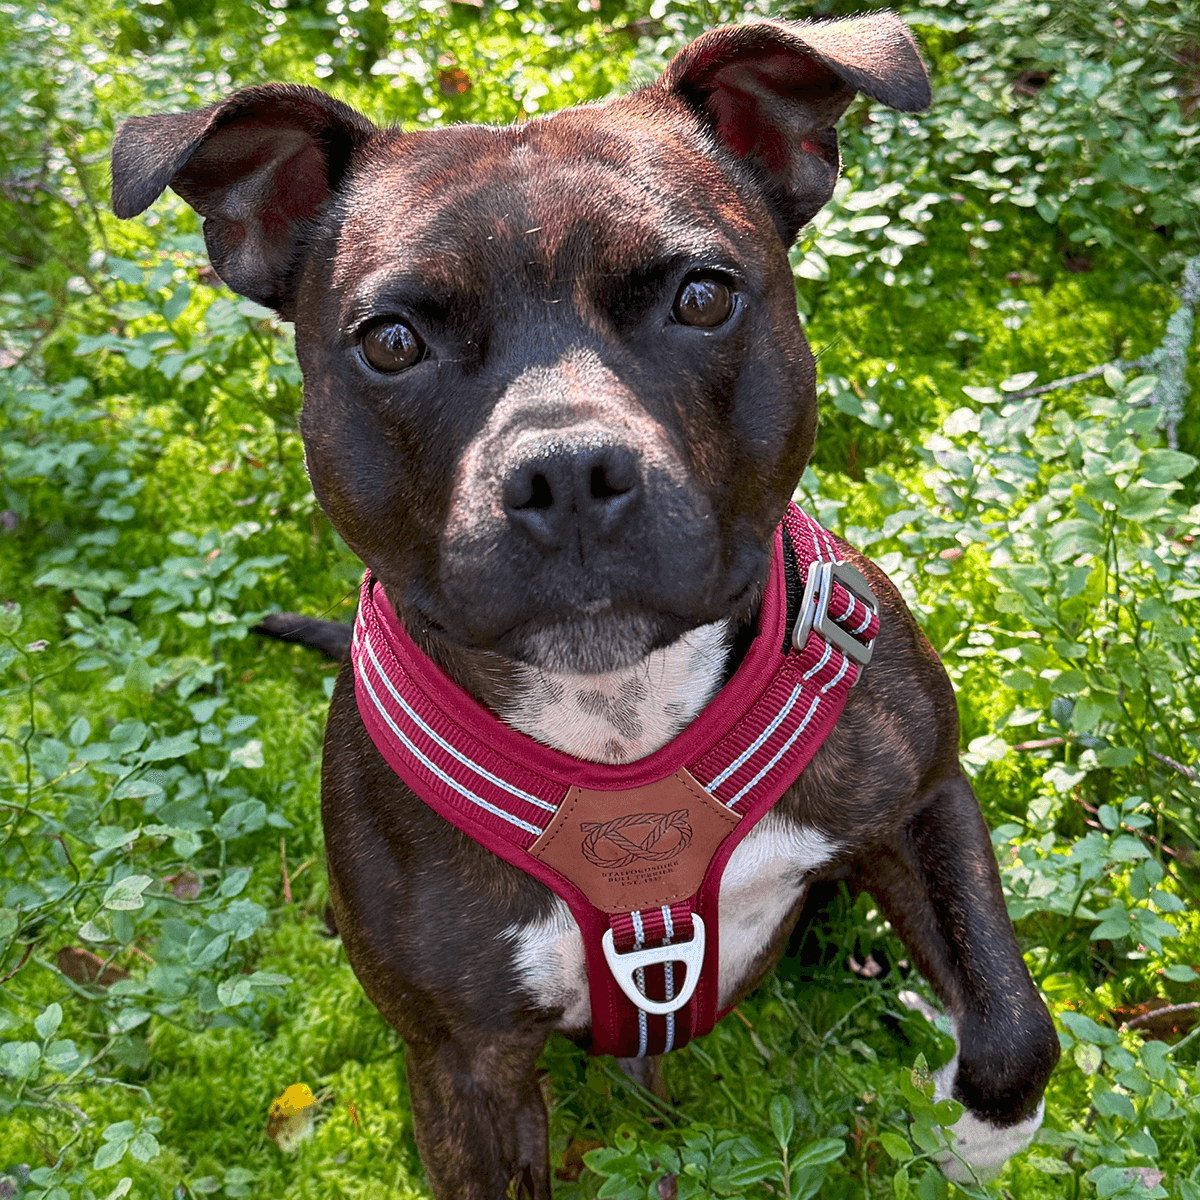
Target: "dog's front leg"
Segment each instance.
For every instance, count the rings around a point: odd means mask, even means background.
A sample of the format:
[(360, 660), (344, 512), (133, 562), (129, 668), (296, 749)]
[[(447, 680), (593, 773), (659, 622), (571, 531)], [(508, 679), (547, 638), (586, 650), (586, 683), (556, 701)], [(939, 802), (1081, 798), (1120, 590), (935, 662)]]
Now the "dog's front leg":
[[(1042, 1091), (1060, 1052), (1052, 1021), (1029, 976), (1012, 931), (988, 834), (969, 784), (958, 772), (943, 782), (897, 835), (865, 857), (861, 877), (954, 1020), (957, 1051), (954, 1059), (937, 1073), (935, 1097), (958, 1099), (967, 1109), (953, 1128), (955, 1151), (981, 1179), (995, 1173), (1009, 1157), (1028, 1145), (1042, 1122)], [(939, 1161), (948, 1178), (966, 1182), (971, 1172), (949, 1151)]]
[[(535, 1068), (536, 1058), (544, 1042), (544, 1032), (532, 1038), (507, 1033), (501, 1041), (465, 1041), (448, 1038), (407, 1043), (407, 1070), (416, 1138), (430, 1188), (439, 1200), (498, 1200), (512, 1194), (536, 1200), (550, 1200), (546, 1111)], [(512, 1183), (518, 1185), (514, 1194), (508, 1191)]]

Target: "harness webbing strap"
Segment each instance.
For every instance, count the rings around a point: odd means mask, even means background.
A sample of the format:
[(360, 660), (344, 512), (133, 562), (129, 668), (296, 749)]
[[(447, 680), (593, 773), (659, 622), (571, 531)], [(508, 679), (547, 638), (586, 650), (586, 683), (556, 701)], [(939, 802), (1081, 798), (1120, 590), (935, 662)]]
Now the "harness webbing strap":
[[(430, 807), (491, 851), (538, 879), (566, 901), (583, 934), (592, 1007), (593, 1052), (629, 1056), (665, 1052), (710, 1029), (718, 1017), (718, 897), (721, 875), (733, 849), (798, 776), (835, 723), (878, 629), (878, 618), (866, 584), (843, 586), (854, 573), (828, 566), (840, 561), (835, 540), (792, 504), (780, 528), (754, 641), (730, 681), (689, 726), (663, 748), (636, 762), (610, 766), (576, 759), (513, 730), (449, 680), (409, 639), (380, 587), (364, 579), (352, 646), (357, 707), (373, 742), (395, 773)], [(802, 585), (818, 565), (796, 626), (810, 632), (792, 648), (783, 558), (785, 529)], [(707, 863), (681, 871), (693, 836), (706, 844)], [(670, 1013), (646, 1009), (669, 1007), (689, 992), (691, 999)], [(607, 813), (605, 793), (621, 804)], [(606, 959), (605, 933), (615, 958)]]

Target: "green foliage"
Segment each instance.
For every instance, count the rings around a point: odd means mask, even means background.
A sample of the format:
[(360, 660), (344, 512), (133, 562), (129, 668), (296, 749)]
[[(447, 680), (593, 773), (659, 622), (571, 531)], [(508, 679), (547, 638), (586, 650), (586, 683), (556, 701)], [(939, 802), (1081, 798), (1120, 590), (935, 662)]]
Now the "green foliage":
[[(908, 117), (859, 101), (842, 124), (843, 179), (792, 255), (801, 310), (820, 358), (823, 435), (803, 487), (816, 514), (880, 561), (906, 593), (959, 689), (965, 762), (989, 818), (1017, 936), (1057, 1018), (1064, 1050), (1038, 1142), (992, 1185), (951, 1188), (934, 1166), (959, 1106), (933, 1100), (927, 1068), (953, 1053), (945, 1019), (927, 1020), (899, 944), (868, 898), (839, 895), (790, 961), (710, 1035), (664, 1063), (673, 1107), (654, 1101), (556, 1037), (545, 1054), (557, 1196), (934, 1197), (1200, 1196), (1200, 1069), (1190, 1024), (1200, 980), (1197, 636), (1200, 596), (1194, 300), (1173, 286), (1200, 249), (1194, 10), (1143, 0), (1105, 6), (932, 1), (909, 14), (933, 71), (935, 107)], [(648, 80), (682, 41), (751, 7), (607, 1), (485, 4), (289, 0), (264, 6), (205, 1), (6, 4), (0, 27), (0, 216), (8, 233), (0, 265), (0, 1189), (28, 1200), (220, 1195), (422, 1196), (398, 1041), (369, 1006), (320, 920), (326, 897), (317, 809), (318, 736), (333, 670), (290, 648), (257, 646), (247, 632), (266, 610), (349, 613), (358, 566), (325, 525), (308, 488), (296, 426), (301, 386), (287, 331), (265, 311), (213, 286), (193, 213), (168, 197), (137, 223), (117, 224), (106, 211), (104, 161), (115, 123), (130, 113), (206, 104), (233, 87), (273, 77), (325, 85), (381, 122), (511, 121)], [(323, 1097), (315, 1137), (289, 1158), (261, 1133), (270, 1098), (301, 1076)], [(1085, 387), (1028, 394), (1033, 385), (1105, 365)], [(1179, 1006), (1176, 1023), (1148, 1015), (1163, 1001)], [(1158, 429), (1172, 404), (1178, 445)]]

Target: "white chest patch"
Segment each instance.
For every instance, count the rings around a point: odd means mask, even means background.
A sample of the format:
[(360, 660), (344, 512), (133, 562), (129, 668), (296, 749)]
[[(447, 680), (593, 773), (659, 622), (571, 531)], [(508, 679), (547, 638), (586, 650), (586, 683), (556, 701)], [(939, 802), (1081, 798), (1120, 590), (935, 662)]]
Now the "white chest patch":
[[(742, 985), (751, 966), (768, 945), (803, 892), (807, 875), (831, 859), (838, 845), (812, 828), (794, 827), (769, 814), (736, 846), (723, 874), (719, 897), (720, 945), (718, 991), (720, 1007), (724, 1007)], [(507, 928), (501, 935), (513, 945), (514, 963), (521, 989), (540, 1007), (564, 1009), (557, 1028), (566, 1031), (580, 1031), (591, 1019), (582, 936), (565, 902), (556, 898), (551, 916), (538, 923)]]
[(694, 720), (720, 687), (728, 652), (729, 624), (723, 621), (696, 628), (632, 667), (597, 675), (550, 673), (527, 666), (521, 668), (519, 695), (500, 715), (508, 724), (547, 745), (586, 761), (615, 764), (631, 762), (653, 753)]
[(807, 876), (832, 859), (839, 845), (813, 828), (791, 825), (769, 812), (735, 848), (725, 868), (719, 893), (720, 948), (718, 991), (720, 1008), (726, 1005), (744, 982), (752, 964), (765, 949), (803, 893)]

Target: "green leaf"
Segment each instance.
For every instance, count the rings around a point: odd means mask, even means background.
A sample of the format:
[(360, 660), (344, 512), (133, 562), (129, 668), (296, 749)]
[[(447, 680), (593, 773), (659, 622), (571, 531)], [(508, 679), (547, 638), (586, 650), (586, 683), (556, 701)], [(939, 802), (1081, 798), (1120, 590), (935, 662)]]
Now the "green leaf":
[(789, 1098), (782, 1094), (777, 1094), (770, 1102), (768, 1113), (769, 1123), (776, 1140), (784, 1150), (788, 1147), (794, 1128), (794, 1110)]
[(805, 1145), (795, 1154), (790, 1157), (789, 1162), (793, 1169), (807, 1168), (831, 1163), (845, 1155), (845, 1143), (839, 1138), (821, 1138)]
[(1071, 1165), (1058, 1158), (1052, 1158), (1046, 1155), (1030, 1154), (1024, 1160), (1026, 1165), (1044, 1174), (1056, 1176), (1068, 1176), (1074, 1173)]
[(98, 1147), (94, 1156), (92, 1165), (94, 1170), (104, 1170), (118, 1163), (124, 1156), (130, 1142), (124, 1138), (104, 1142)]
[(149, 664), (143, 658), (134, 658), (126, 670), (124, 678), (123, 689), (128, 697), (136, 703), (143, 703), (148, 699), (152, 691), (153, 682)]
[(129, 1151), (134, 1159), (144, 1163), (149, 1161), (158, 1155), (160, 1151), (159, 1143), (152, 1133), (144, 1128), (133, 1138), (129, 1145)]
[(1160, 1041), (1147, 1041), (1142, 1044), (1139, 1051), (1140, 1057), (1151, 1079), (1160, 1083), (1167, 1079), (1169, 1073), (1173, 1074), (1170, 1047)]
[(0, 604), (0, 636), (12, 636), (16, 634), (22, 622), (22, 609), (20, 604), (14, 601), (7, 601)]
[(1059, 1020), (1078, 1041), (1089, 1042), (1104, 1046), (1117, 1045), (1119, 1040), (1116, 1031), (1100, 1025), (1083, 1014), (1067, 1010), (1058, 1014)]
[(224, 1007), (233, 1007), (245, 1003), (251, 999), (253, 990), (249, 980), (242, 976), (236, 976), (222, 981), (217, 988), (218, 999)]
[(888, 1154), (895, 1160), (902, 1163), (910, 1160), (913, 1156), (913, 1151), (907, 1139), (896, 1133), (886, 1131), (879, 1134), (880, 1143)]
[(1164, 976), (1174, 982), (1183, 983), (1192, 982), (1197, 979), (1197, 972), (1191, 967), (1184, 964), (1173, 964), (1162, 968)]
[(142, 753), (143, 761), (161, 761), (180, 757), (193, 751), (198, 748), (194, 732), (156, 739)]
[(134, 910), (142, 908), (145, 902), (141, 893), (154, 882), (152, 877), (144, 875), (130, 875), (111, 885), (106, 892), (103, 901), (104, 907), (117, 911)]
[(1128, 1096), (1120, 1093), (1097, 1087), (1093, 1093), (1092, 1102), (1094, 1106), (1101, 1115), (1127, 1121), (1134, 1121), (1136, 1117), (1136, 1112)]
[(1198, 461), (1195, 457), (1179, 451), (1162, 448), (1148, 450), (1141, 457), (1141, 471), (1143, 477), (1154, 483), (1164, 484), (1184, 478), (1194, 470)]
[(37, 1073), (37, 1069), (42, 1053), (41, 1046), (32, 1040), (23, 1042), (6, 1042), (0, 1045), (0, 1072), (18, 1080), (30, 1078)]
[(164, 304), (162, 308), (164, 319), (168, 322), (173, 322), (180, 316), (190, 300), (191, 292), (191, 285), (186, 279), (178, 283), (169, 298)]
[(1136, 861), (1150, 857), (1150, 851), (1140, 839), (1128, 834), (1120, 834), (1114, 838), (1109, 850), (1109, 856), (1113, 861), (1124, 862)]
[(42, 1011), (34, 1020), (34, 1028), (40, 1038), (44, 1041), (50, 1038), (59, 1027), (61, 1023), (63, 1014), (60, 1003), (54, 1002)]
[(1077, 1043), (1074, 1049), (1073, 1057), (1076, 1064), (1085, 1076), (1095, 1075), (1102, 1065), (1102, 1054), (1098, 1046), (1088, 1043)]
[(736, 1187), (756, 1183), (766, 1179), (780, 1176), (782, 1169), (782, 1162), (773, 1156), (762, 1156), (739, 1164), (723, 1174), (724, 1183)]

